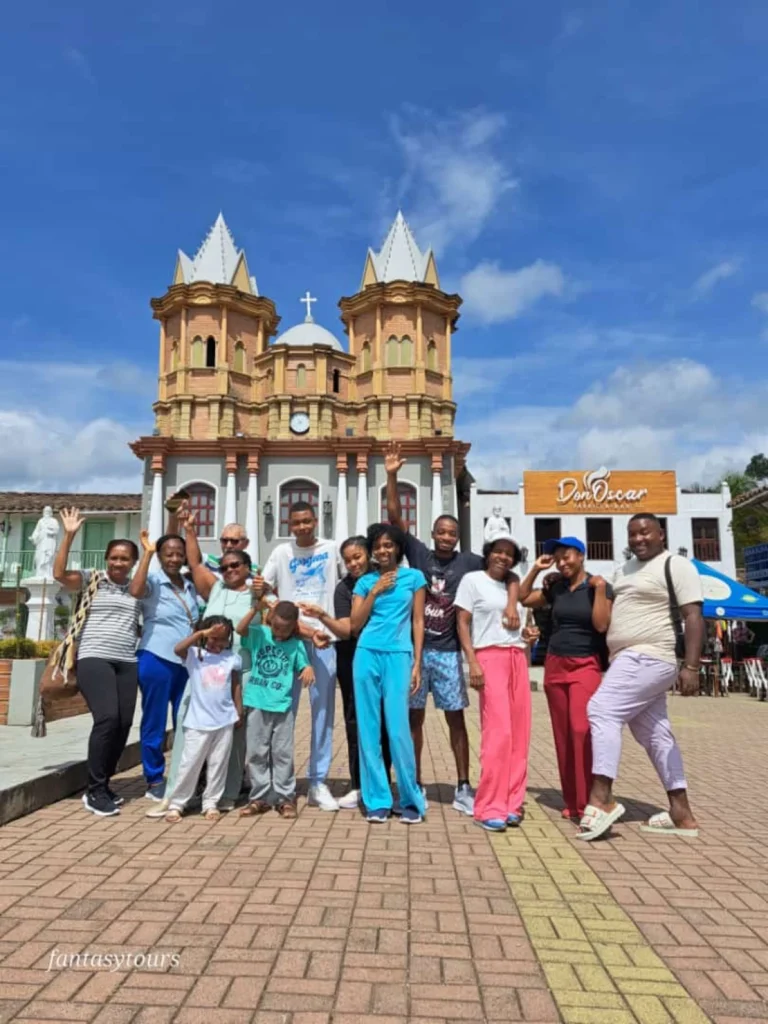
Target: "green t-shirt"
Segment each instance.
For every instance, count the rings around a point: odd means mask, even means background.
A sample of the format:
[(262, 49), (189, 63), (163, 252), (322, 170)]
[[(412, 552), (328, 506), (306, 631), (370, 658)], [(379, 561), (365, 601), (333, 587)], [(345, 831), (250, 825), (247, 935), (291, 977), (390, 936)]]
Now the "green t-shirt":
[(247, 636), (242, 639), (241, 649), (250, 653), (252, 668), (244, 686), (243, 701), (245, 706), (273, 712), (287, 711), (291, 707), (293, 686), (296, 676), (310, 664), (303, 641), (295, 637), (285, 641), (279, 641), (274, 638), (270, 627), (262, 625), (251, 625)]

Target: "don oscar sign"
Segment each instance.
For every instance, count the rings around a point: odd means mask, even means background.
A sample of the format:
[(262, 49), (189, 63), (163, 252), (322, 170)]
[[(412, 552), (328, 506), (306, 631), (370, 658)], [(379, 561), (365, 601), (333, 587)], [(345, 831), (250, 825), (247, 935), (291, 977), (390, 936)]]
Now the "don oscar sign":
[(529, 514), (566, 515), (570, 514), (609, 515), (630, 515), (640, 512), (651, 512), (662, 515), (677, 514), (676, 477), (674, 471), (615, 471), (602, 467), (597, 470), (549, 472), (528, 471), (524, 475), (525, 512)]

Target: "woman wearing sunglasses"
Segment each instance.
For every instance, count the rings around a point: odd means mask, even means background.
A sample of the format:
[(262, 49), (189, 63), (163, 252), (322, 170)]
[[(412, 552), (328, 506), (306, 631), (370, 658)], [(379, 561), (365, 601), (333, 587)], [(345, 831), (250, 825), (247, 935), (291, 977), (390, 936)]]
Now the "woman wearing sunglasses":
[[(249, 582), (254, 571), (249, 554), (228, 544), (221, 558), (218, 574), (204, 565), (196, 535), (194, 515), (183, 519), (187, 559), (196, 591), (206, 603), (206, 615), (224, 616), (234, 623), (238, 622), (250, 611), (252, 590)], [(223, 810), (233, 810), (243, 782), (245, 758), (245, 730), (236, 727), (230, 758), (225, 789), (219, 808)], [(188, 687), (183, 697), (178, 718), (179, 727), (176, 731), (166, 791), (172, 793), (183, 747), (183, 718), (189, 702)], [(241, 638), (236, 633), (233, 637), (233, 654), (240, 654)], [(166, 800), (156, 810), (148, 813), (152, 817), (164, 816)], [(250, 665), (243, 665), (245, 673)]]

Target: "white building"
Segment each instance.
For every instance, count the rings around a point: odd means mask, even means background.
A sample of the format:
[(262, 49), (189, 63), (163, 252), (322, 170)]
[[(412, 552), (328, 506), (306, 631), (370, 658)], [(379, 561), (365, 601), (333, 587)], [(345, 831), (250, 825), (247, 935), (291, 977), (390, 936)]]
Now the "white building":
[(526, 571), (547, 539), (563, 536), (578, 536), (587, 546), (588, 566), (591, 572), (609, 577), (627, 556), (627, 525), (632, 515), (639, 511), (654, 512), (661, 519), (666, 532), (668, 550), (702, 560), (728, 576), (735, 577), (736, 572), (729, 487), (724, 483), (716, 493), (695, 493), (679, 488), (674, 472), (638, 472), (600, 469), (593, 471), (530, 472), (515, 491), (490, 491), (471, 486), (470, 525), (472, 550), (480, 552), (483, 546), (485, 524), (497, 509), (526, 555), (521, 569)]

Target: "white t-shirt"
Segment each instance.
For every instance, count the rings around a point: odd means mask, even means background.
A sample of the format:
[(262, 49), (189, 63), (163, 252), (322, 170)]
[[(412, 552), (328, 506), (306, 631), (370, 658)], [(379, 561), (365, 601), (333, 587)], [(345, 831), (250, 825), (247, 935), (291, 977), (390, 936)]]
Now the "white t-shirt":
[(683, 556), (671, 556), (665, 551), (647, 562), (632, 558), (617, 570), (613, 582), (614, 598), (611, 621), (607, 636), (609, 653), (612, 660), (624, 650), (631, 650), (675, 665), (675, 635), (671, 617), (668, 591), (665, 578), (665, 562), (671, 557), (671, 575), (677, 601), (679, 606), (703, 601), (701, 579), (694, 565)]
[(465, 575), (459, 584), (454, 605), (471, 613), (472, 617), (471, 626), (472, 643), (475, 650), (490, 647), (519, 647), (525, 649), (526, 645), (521, 636), (520, 630), (507, 630), (502, 623), (502, 617), (508, 601), (507, 583), (493, 579), (483, 570), (471, 572)]
[(193, 647), (188, 651), (185, 664), (189, 674), (190, 700), (183, 727), (204, 731), (211, 731), (233, 725), (239, 718), (232, 695), (232, 673), (242, 671), (241, 658), (230, 649), (219, 653), (212, 653), (203, 649), (200, 661), (201, 648)]
[[(334, 594), (339, 578), (339, 558), (336, 544), (331, 541), (319, 540), (311, 547), (300, 547), (292, 540), (277, 547), (269, 557), (263, 571), (263, 576), (267, 583), (277, 590), (278, 598), (296, 603), (301, 602), (316, 604), (323, 608), (330, 616), (334, 616)], [(332, 635), (318, 620), (305, 617), (304, 621), (313, 628)]]

